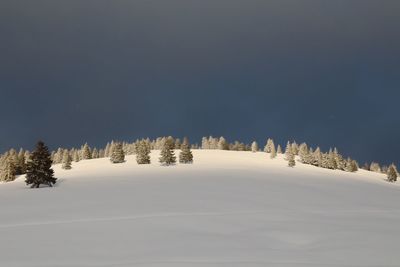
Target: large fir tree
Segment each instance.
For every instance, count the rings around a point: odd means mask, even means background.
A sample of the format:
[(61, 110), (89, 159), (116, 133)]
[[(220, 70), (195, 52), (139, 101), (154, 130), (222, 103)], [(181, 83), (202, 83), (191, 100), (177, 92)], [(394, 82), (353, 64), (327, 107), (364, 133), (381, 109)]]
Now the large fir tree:
[(112, 152), (110, 157), (110, 161), (113, 163), (121, 163), (125, 162), (125, 155), (123, 150), (123, 146), (122, 143), (118, 142), (114, 144)]
[(286, 157), (288, 161), (288, 166), (290, 167), (294, 167), (296, 165), (295, 158), (295, 154), (294, 154), (292, 146), (289, 146), (286, 152)]
[(82, 147), (81, 152), (81, 156), (83, 160), (91, 159), (92, 157), (90, 148), (88, 144), (86, 142), (85, 145)]
[(42, 141), (39, 141), (36, 146), (35, 150), (33, 151), (27, 164), (26, 184), (31, 186), (31, 188), (38, 188), (42, 184), (48, 185), (48, 186), (52, 187), (52, 185), (56, 183), (57, 178), (54, 177), (54, 172), (52, 168), (51, 169), (52, 162), (48, 148), (45, 145)]
[(66, 149), (65, 149), (63, 154), (62, 165), (62, 169), (69, 170), (73, 167), (71, 167), (72, 158), (68, 150)]
[(136, 142), (135, 151), (136, 149), (136, 160), (138, 164), (150, 164), (151, 159), (150, 158), (150, 150), (151, 152), (150, 144), (144, 140), (141, 140)]
[(190, 149), (190, 145), (188, 139), (185, 137), (182, 144), (181, 145), (181, 151), (179, 155), (179, 162), (182, 163), (186, 164), (189, 163), (193, 163), (193, 155)]
[(253, 141), (251, 145), (251, 151), (254, 152), (258, 152), (259, 151), (259, 147), (257, 142), (255, 141)]
[(172, 137), (167, 137), (169, 138), (166, 138), (163, 144), (161, 151), (161, 156), (158, 161), (164, 165), (171, 165), (176, 163), (176, 159), (173, 148), (174, 148), (174, 144), (173, 139)]
[(394, 164), (391, 164), (388, 169), (387, 174), (387, 178), (389, 182), (396, 182), (397, 180), (397, 172), (396, 168)]

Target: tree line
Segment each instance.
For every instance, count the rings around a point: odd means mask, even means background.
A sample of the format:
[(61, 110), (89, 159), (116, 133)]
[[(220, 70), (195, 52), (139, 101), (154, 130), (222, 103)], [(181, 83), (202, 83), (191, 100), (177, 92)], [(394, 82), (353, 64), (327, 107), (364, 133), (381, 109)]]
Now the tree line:
[[(148, 138), (137, 140), (133, 143), (112, 141), (108, 143), (102, 148), (91, 147), (86, 143), (79, 148), (73, 148), (69, 149), (61, 147), (50, 153), (45, 145), (39, 142), (32, 153), (23, 149), (18, 152), (13, 148), (0, 156), (0, 181), (6, 182), (13, 181), (16, 176), (24, 174), (28, 176), (33, 167), (33, 162), (37, 165), (49, 165), (62, 164), (63, 169), (68, 170), (72, 168), (72, 163), (87, 160), (101, 158), (110, 158), (111, 163), (124, 163), (126, 155), (136, 155), (136, 160), (138, 164), (151, 164), (150, 154), (151, 150), (160, 150), (160, 155), (159, 162), (163, 165), (169, 166), (176, 163), (175, 149), (180, 149), (179, 160), (180, 163), (193, 163), (193, 155), (190, 149), (212, 149), (238, 151), (266, 152), (271, 159), (277, 158), (277, 154), (284, 154), (284, 159), (288, 161), (288, 167), (295, 167), (296, 161), (305, 164), (311, 165), (322, 168), (351, 172), (355, 172), (360, 168), (358, 162), (350, 157), (346, 158), (341, 155), (336, 148), (324, 152), (318, 147), (314, 149), (305, 143), (287, 142), (284, 153), (280, 144), (276, 145), (271, 137), (267, 139), (262, 150), (255, 140), (250, 144), (237, 141), (230, 143), (223, 137), (203, 137), (201, 141), (201, 145), (195, 144), (190, 144), (187, 138), (182, 139), (169, 137), (159, 137), (153, 140)], [(395, 182), (399, 174), (395, 165), (385, 166), (380, 166), (376, 161), (369, 164), (365, 164), (361, 168), (370, 171), (387, 174), (388, 181)], [(48, 160), (44, 155), (48, 153)], [(32, 186), (38, 186), (34, 182)]]

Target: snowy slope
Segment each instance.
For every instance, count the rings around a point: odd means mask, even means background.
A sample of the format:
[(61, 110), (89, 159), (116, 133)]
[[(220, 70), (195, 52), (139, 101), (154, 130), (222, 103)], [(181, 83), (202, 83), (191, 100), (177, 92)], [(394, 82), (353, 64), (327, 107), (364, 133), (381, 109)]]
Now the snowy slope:
[(28, 189), (22, 177), (13, 182), (0, 185), (0, 266), (36, 266), (41, 267), (78, 266), (280, 266), (310, 267), (314, 266), (400, 266), (400, 187), (396, 184), (386, 183), (384, 175), (361, 171), (354, 173), (327, 170), (299, 164), (293, 169), (286, 166), (287, 162), (280, 158), (272, 160), (264, 153), (201, 150), (194, 152), (195, 164), (163, 167), (157, 163), (158, 151), (152, 153), (152, 165), (137, 166), (134, 157), (129, 156), (125, 164), (113, 165), (106, 159), (84, 161), (74, 164), (72, 170), (66, 171), (55, 165), (56, 176), (60, 179), (55, 188)]

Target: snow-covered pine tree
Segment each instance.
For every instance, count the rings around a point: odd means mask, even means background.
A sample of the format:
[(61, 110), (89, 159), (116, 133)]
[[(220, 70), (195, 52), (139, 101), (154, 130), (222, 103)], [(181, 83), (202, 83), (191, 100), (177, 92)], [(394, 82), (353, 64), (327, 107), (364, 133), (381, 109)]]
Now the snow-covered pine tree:
[(62, 169), (69, 170), (73, 167), (71, 167), (72, 158), (68, 150), (66, 149), (65, 149), (63, 154), (62, 165)]
[(217, 138), (213, 138), (211, 135), (209, 138), (209, 147), (210, 145), (209, 149), (218, 149), (219, 139)]
[(337, 169), (336, 161), (335, 159), (335, 155), (331, 148), (328, 154), (328, 167), (329, 169), (333, 169), (333, 170)]
[(110, 161), (113, 163), (121, 163), (125, 162), (125, 155), (123, 150), (123, 146), (122, 143), (118, 142), (116, 142), (115, 144), (114, 142), (113, 150), (110, 157)]
[(104, 158), (105, 156), (105, 150), (103, 149), (99, 149), (99, 158)]
[(176, 138), (175, 141), (175, 149), (180, 149), (181, 147), (181, 142), (179, 138)]
[(150, 164), (150, 146), (145, 140), (141, 140), (136, 142), (136, 149), (135, 147), (136, 153), (136, 160), (138, 164)]
[(168, 166), (176, 163), (176, 159), (173, 148), (174, 144), (172, 137), (169, 137), (165, 139), (165, 140), (160, 153), (161, 157), (159, 158), (159, 162), (164, 165), (166, 165)]
[(110, 155), (110, 145), (109, 141), (106, 145), (105, 149), (104, 150), (104, 157), (109, 157)]
[(370, 169), (370, 171), (376, 172), (380, 173), (381, 172), (381, 168), (379, 164), (380, 163), (372, 162), (369, 169)]
[(78, 154), (80, 154), (78, 150), (75, 149), (72, 156), (74, 161), (75, 162), (79, 162), (80, 160), (80, 155)]
[(63, 150), (62, 148), (58, 148), (55, 154), (54, 153), (53, 164), (60, 164), (62, 162), (63, 156)]
[(338, 151), (337, 148), (334, 148), (333, 154), (334, 154), (336, 169), (343, 170), (345, 170), (346, 166), (346, 163), (342, 156)]
[(13, 159), (11, 155), (6, 155), (3, 160), (0, 172), (0, 180), (4, 182), (9, 182), (15, 180), (16, 174), (16, 167)]
[(271, 153), (272, 147), (273, 144), (274, 146), (274, 141), (270, 138), (268, 138), (266, 144), (264, 148), (264, 152), (269, 153)]
[(313, 160), (311, 164), (315, 166), (321, 167), (322, 163), (322, 155), (321, 151), (319, 147), (317, 147), (313, 154)]
[(395, 165), (393, 164), (391, 164), (388, 169), (387, 174), (387, 180), (390, 182), (396, 182), (397, 180), (397, 170)]
[(83, 160), (91, 159), (92, 157), (89, 145), (86, 142), (85, 145), (82, 147), (81, 154)]
[(94, 159), (99, 158), (99, 153), (96, 147), (94, 149), (93, 147), (92, 155), (93, 160)]
[(288, 140), (285, 150), (285, 160), (287, 160), (287, 162), (290, 158), (292, 154), (291, 147), (291, 145), (289, 141)]
[[(205, 149), (210, 149), (210, 145), (207, 137), (203, 137), (202, 140), (202, 147), (200, 148)], [(161, 149), (163, 145), (161, 143)], [(163, 143), (165, 143), (164, 141)]]
[(190, 149), (190, 144), (188, 140), (189, 139), (185, 137), (183, 141), (183, 142), (180, 147), (181, 147), (181, 151), (179, 155), (179, 162), (185, 164), (189, 163), (193, 163), (193, 155)]
[(18, 161), (17, 168), (17, 175), (25, 174), (26, 172), (26, 164), (25, 151), (21, 148), (19, 152), (17, 157)]
[(27, 164), (27, 172), (25, 181), (27, 185), (31, 185), (31, 188), (37, 187), (38, 189), (41, 184), (49, 185), (48, 186), (52, 187), (52, 185), (56, 183), (57, 178), (54, 177), (54, 172), (51, 167), (52, 163), (50, 156), (49, 150), (42, 141), (39, 141), (36, 146), (35, 150), (32, 153), (30, 159)]
[(278, 154), (282, 154), (282, 149), (280, 145), (278, 143), (277, 152)]
[(225, 138), (221, 136), (219, 139), (218, 144), (218, 149), (221, 150), (227, 150), (229, 149), (229, 145)]
[(296, 164), (295, 160), (295, 156), (293, 152), (292, 148), (289, 144), (287, 151), (286, 152), (286, 157), (288, 161), (288, 166), (290, 167), (294, 167)]
[(357, 172), (358, 170), (358, 163), (356, 161), (349, 158), (346, 163), (346, 165), (345, 170), (349, 172)]
[(271, 160), (272, 159), (276, 158), (277, 155), (274, 143), (272, 143), (270, 155)]
[(292, 152), (295, 156), (298, 155), (299, 151), (299, 147), (297, 143), (295, 141), (291, 144)]
[(312, 163), (308, 162), (307, 157), (309, 155), (309, 151), (308, 147), (306, 143), (302, 143), (299, 148), (299, 152), (300, 162), (302, 162), (304, 164), (310, 164)]
[(255, 141), (253, 141), (251, 147), (251, 151), (254, 152), (258, 152), (259, 148), (257, 142)]

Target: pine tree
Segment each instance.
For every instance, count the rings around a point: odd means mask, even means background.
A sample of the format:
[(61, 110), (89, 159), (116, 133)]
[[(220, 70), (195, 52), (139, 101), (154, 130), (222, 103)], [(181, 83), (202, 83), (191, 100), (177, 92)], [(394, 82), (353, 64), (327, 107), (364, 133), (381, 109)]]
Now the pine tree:
[(13, 159), (11, 155), (6, 155), (3, 160), (0, 172), (0, 180), (5, 182), (9, 182), (15, 180), (16, 176), (16, 167)]
[(255, 141), (254, 140), (251, 146), (251, 151), (254, 152), (258, 152), (259, 148), (257, 142)]
[(292, 152), (295, 156), (298, 155), (299, 151), (299, 147), (297, 143), (295, 141), (291, 144)]
[(90, 148), (86, 142), (85, 145), (82, 147), (81, 154), (83, 160), (91, 159), (92, 157), (91, 153)]
[(188, 139), (185, 137), (182, 144), (181, 145), (181, 151), (179, 155), (179, 162), (182, 163), (186, 164), (189, 163), (193, 163), (193, 155), (190, 149), (190, 145)]
[(376, 172), (380, 173), (381, 171), (381, 169), (379, 163), (373, 162), (372, 162), (369, 169), (370, 169), (370, 171)]
[(227, 150), (229, 149), (229, 145), (224, 137), (221, 136), (218, 142), (218, 149), (221, 150)]
[(305, 164), (309, 164), (311, 163), (306, 161), (308, 153), (309, 155), (309, 150), (307, 145), (306, 143), (302, 143), (299, 148), (299, 152), (300, 162)]
[(170, 165), (175, 164), (176, 160), (175, 153), (174, 155), (173, 145), (174, 145), (172, 137), (168, 137), (164, 142), (164, 143), (161, 150), (161, 157), (159, 158), (159, 162), (164, 165)]
[(264, 152), (269, 153), (271, 153), (272, 147), (273, 145), (274, 147), (274, 141), (270, 138), (268, 138), (266, 144), (264, 148)]
[(291, 146), (288, 146), (286, 153), (286, 157), (288, 161), (288, 166), (290, 167), (294, 167), (296, 164), (295, 160), (295, 156), (294, 154)]
[(181, 142), (179, 138), (176, 138), (175, 141), (175, 149), (180, 149), (181, 147)]
[(291, 146), (289, 141), (288, 140), (285, 150), (285, 160), (289, 160), (290, 157), (292, 153), (291, 150)]
[(68, 150), (66, 149), (65, 149), (63, 154), (62, 165), (62, 169), (69, 170), (72, 168), (71, 165), (72, 159), (70, 154)]
[(98, 152), (97, 148), (93, 148), (92, 154), (92, 158), (94, 159), (99, 158), (99, 150)]
[(18, 161), (17, 168), (17, 175), (25, 174), (26, 172), (26, 162), (25, 151), (21, 148), (19, 152), (17, 157)]
[(272, 143), (270, 155), (271, 160), (272, 159), (276, 158), (277, 155), (274, 143)]
[(78, 150), (74, 150), (72, 157), (73, 157), (74, 162), (79, 162), (80, 161), (79, 152)]
[(138, 164), (150, 164), (150, 155), (149, 157), (150, 151), (150, 145), (144, 140), (139, 140), (141, 141), (137, 141), (135, 145), (136, 146), (135, 151), (136, 149), (136, 160)]
[(393, 164), (391, 164), (388, 169), (387, 174), (387, 180), (390, 182), (396, 182), (397, 180), (397, 173), (396, 166)]
[(319, 147), (317, 147), (313, 154), (313, 158), (311, 164), (315, 166), (321, 167), (322, 165), (322, 155), (321, 151)]
[(27, 164), (26, 184), (31, 186), (31, 188), (37, 187), (38, 189), (41, 184), (49, 185), (48, 186), (52, 187), (52, 185), (56, 183), (57, 178), (54, 177), (54, 172), (52, 168), (51, 169), (52, 162), (48, 148), (45, 145), (42, 141), (39, 141), (36, 146), (36, 149), (32, 153), (30, 159)]
[(62, 148), (58, 148), (56, 153), (54, 155), (53, 160), (53, 164), (57, 164), (62, 163), (63, 157), (63, 150)]
[(280, 145), (278, 143), (277, 152), (278, 154), (282, 154), (282, 149)]
[(358, 166), (357, 161), (350, 159), (349, 157), (346, 162), (346, 166), (344, 170), (350, 172), (354, 172), (358, 171)]
[(118, 142), (114, 144), (112, 154), (111, 152), (110, 161), (113, 163), (121, 163), (125, 162), (125, 155), (123, 149), (123, 147), (122, 143)]

